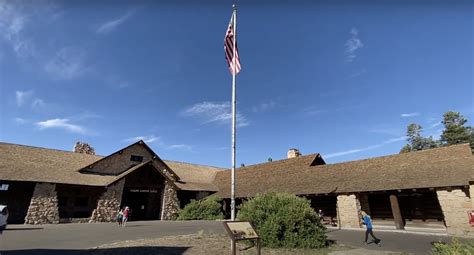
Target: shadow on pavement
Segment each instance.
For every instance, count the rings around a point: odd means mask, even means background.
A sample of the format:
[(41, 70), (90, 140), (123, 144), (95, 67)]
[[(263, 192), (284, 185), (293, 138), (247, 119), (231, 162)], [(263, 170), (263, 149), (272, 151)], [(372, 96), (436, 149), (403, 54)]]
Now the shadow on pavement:
[(151, 254), (170, 255), (180, 255), (190, 248), (188, 247), (174, 247), (149, 246), (145, 247), (126, 247), (114, 248), (94, 249), (78, 250), (56, 249), (33, 249), (9, 251), (1, 251), (1, 255), (113, 255), (130, 255), (134, 254), (139, 255)]
[(124, 228), (126, 228), (141, 227), (148, 226), (146, 225), (128, 225)]
[(9, 228), (2, 230), (5, 231), (13, 231), (28, 230), (40, 230), (45, 228), (39, 227), (37, 228)]

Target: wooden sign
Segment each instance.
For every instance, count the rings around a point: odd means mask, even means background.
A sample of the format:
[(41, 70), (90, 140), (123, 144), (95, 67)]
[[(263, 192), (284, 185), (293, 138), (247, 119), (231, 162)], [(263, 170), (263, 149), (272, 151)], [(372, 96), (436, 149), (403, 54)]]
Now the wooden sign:
[(259, 237), (252, 225), (251, 226), (250, 222), (245, 222), (236, 221), (232, 222), (225, 222), (224, 224), (229, 235), (233, 240), (249, 240), (258, 239)]
[(257, 233), (255, 229), (250, 222), (238, 221), (230, 221), (228, 222), (224, 222), (224, 224), (225, 228), (229, 235), (232, 241), (231, 254), (236, 254), (236, 241), (245, 240), (256, 240), (257, 246), (257, 254), (260, 255), (261, 251), (260, 242), (260, 238)]

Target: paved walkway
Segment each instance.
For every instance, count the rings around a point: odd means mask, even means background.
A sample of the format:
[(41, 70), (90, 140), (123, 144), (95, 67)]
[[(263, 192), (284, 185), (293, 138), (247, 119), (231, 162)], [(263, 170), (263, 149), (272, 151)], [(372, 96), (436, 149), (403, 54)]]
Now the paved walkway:
[[(190, 234), (199, 232), (225, 234), (222, 222), (209, 221), (173, 222), (149, 221), (145, 222), (129, 222), (126, 228), (121, 228), (112, 223), (70, 224), (42, 225), (38, 226), (28, 225), (9, 225), (0, 237), (0, 250), (2, 255), (36, 255), (40, 254), (57, 255), (61, 254), (70, 255), (80, 254), (86, 249), (109, 243), (127, 240), (148, 239), (169, 236)], [(452, 238), (445, 236), (436, 236), (413, 234), (381, 232), (375, 231), (375, 235), (384, 241), (382, 247), (371, 245), (367, 246), (363, 245), (364, 232), (355, 230), (344, 230), (328, 229), (328, 239), (353, 247), (361, 247), (366, 249), (384, 251), (399, 251), (418, 254), (428, 254), (430, 250), (432, 241), (448, 241)]]

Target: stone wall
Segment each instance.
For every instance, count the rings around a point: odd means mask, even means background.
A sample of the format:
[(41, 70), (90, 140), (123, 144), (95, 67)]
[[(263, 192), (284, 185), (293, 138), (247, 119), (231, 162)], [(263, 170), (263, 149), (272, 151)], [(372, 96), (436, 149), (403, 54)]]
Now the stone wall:
[(471, 210), (474, 210), (474, 184), (471, 184), (470, 187), (470, 192), (471, 206)]
[(345, 195), (341, 194), (337, 196), (337, 202), (339, 223), (341, 228), (361, 228), (359, 213), (361, 209), (360, 203), (358, 198), (355, 194)]
[(174, 220), (177, 218), (179, 209), (179, 201), (177, 196), (177, 192), (174, 186), (172, 185), (167, 181), (166, 180), (163, 194), (162, 205), (162, 209), (161, 220)]
[(44, 224), (59, 223), (59, 215), (57, 194), (55, 189), (57, 185), (49, 183), (36, 183), (34, 190), (25, 220), (25, 224)]
[(125, 179), (123, 179), (109, 186), (104, 192), (98, 200), (96, 210), (95, 208), (93, 212), (91, 218), (89, 222), (110, 222), (115, 221), (117, 213), (120, 207)]
[(474, 235), (474, 229), (469, 225), (469, 221), (467, 212), (472, 209), (472, 203), (471, 199), (468, 195), (468, 191), (459, 188), (455, 188), (450, 190), (444, 189), (437, 190), (437, 194), (440, 205), (443, 212), (444, 217), (447, 230), (449, 234), (458, 235)]

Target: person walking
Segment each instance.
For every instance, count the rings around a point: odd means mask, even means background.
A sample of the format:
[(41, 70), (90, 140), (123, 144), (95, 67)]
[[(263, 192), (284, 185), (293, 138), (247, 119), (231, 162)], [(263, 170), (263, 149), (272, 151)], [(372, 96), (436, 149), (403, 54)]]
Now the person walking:
[(122, 227), (125, 227), (126, 225), (126, 223), (128, 219), (130, 211), (129, 212), (129, 208), (127, 205), (123, 211), (122, 223)]
[(368, 243), (368, 235), (370, 234), (374, 240), (372, 241), (376, 244), (380, 246), (380, 244), (381, 240), (375, 237), (372, 230), (372, 221), (370, 217), (365, 211), (361, 211), (360, 213), (362, 218), (363, 224), (366, 225), (365, 239), (364, 244), (367, 245)]
[(116, 216), (116, 220), (119, 226), (122, 226), (123, 216), (123, 211), (122, 209), (118, 209), (120, 210), (118, 211)]

